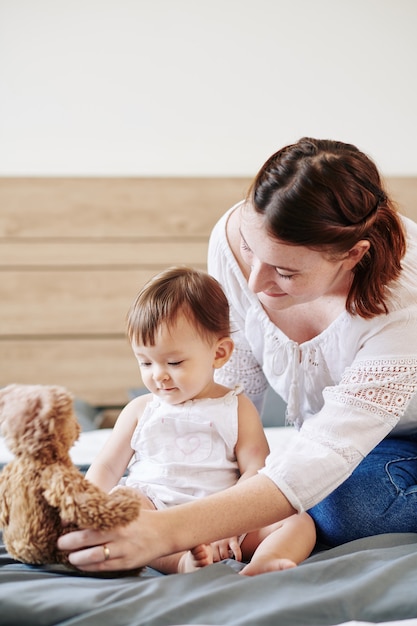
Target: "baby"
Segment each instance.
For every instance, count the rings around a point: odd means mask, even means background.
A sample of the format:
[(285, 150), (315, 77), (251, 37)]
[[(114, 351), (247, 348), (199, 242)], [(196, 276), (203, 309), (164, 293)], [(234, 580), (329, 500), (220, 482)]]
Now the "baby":
[[(223, 490), (256, 474), (264, 465), (269, 448), (258, 412), (240, 386), (230, 389), (215, 382), (214, 372), (228, 361), (233, 351), (228, 302), (219, 283), (205, 272), (181, 267), (166, 270), (149, 281), (138, 294), (128, 313), (127, 326), (128, 336), (140, 369), (142, 380), (150, 393), (133, 399), (121, 412), (108, 441), (87, 472), (87, 478), (107, 492), (122, 483), (135, 488), (142, 494), (142, 506), (149, 509), (158, 509), (192, 501)], [(311, 518), (305, 513), (292, 516), (282, 521), (243, 536), (226, 538), (209, 545), (198, 545), (193, 550), (163, 557), (149, 565), (165, 573), (188, 572), (226, 558), (250, 561), (240, 573), (250, 575), (292, 567), (307, 557), (315, 546), (315, 528)], [(128, 469), (127, 478), (122, 478)]]

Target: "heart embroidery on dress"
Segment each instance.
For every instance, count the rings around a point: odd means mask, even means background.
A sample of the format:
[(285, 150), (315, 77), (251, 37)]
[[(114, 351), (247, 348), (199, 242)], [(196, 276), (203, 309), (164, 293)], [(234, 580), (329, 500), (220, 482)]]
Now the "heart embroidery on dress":
[(176, 439), (176, 445), (181, 452), (185, 455), (189, 455), (194, 453), (200, 446), (200, 438), (196, 435), (191, 435), (186, 436), (178, 437)]

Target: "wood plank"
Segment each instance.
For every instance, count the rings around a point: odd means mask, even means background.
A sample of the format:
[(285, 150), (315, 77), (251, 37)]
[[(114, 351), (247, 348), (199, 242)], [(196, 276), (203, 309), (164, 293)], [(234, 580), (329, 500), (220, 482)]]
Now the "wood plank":
[(71, 270), (53, 271), (5, 271), (1, 272), (0, 291), (0, 337), (11, 335), (25, 336), (42, 335), (96, 335), (124, 333), (126, 314), (137, 292), (149, 278), (155, 274), (155, 269), (130, 269), (118, 270), (106, 269), (95, 271), (88, 270), (82, 271)]
[(128, 393), (130, 389), (142, 386), (139, 369), (127, 339), (122, 338), (108, 338), (69, 340), (58, 339), (18, 340), (0, 341), (0, 387), (11, 383), (34, 384), (56, 384), (65, 386), (78, 397), (96, 406), (104, 407), (111, 406), (123, 406), (129, 399)]
[(217, 219), (231, 206), (245, 196), (250, 180), (243, 178), (184, 178), (0, 178), (0, 237), (100, 237), (163, 236), (167, 238), (188, 235), (207, 236)]
[(208, 237), (190, 239), (166, 240), (159, 238), (116, 240), (118, 241), (98, 240), (80, 241), (19, 239), (12, 241), (6, 240), (0, 243), (0, 270), (7, 268), (25, 268), (29, 271), (40, 268), (59, 269), (72, 267), (105, 269), (110, 267), (117, 268), (128, 266), (132, 268), (163, 268), (172, 265), (182, 264), (206, 268)]
[(385, 180), (388, 191), (397, 204), (400, 211), (405, 215), (417, 222), (417, 177), (390, 177)]

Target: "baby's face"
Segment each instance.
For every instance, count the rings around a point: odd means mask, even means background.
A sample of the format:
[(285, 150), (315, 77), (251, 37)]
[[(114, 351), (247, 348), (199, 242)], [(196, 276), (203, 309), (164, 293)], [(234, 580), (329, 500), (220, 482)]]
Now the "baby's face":
[(213, 386), (213, 374), (217, 345), (217, 339), (210, 341), (198, 333), (193, 323), (188, 321), (183, 314), (179, 314), (174, 324), (168, 328), (166, 324), (162, 324), (156, 333), (154, 346), (146, 346), (133, 343), (132, 347), (140, 368), (142, 380), (147, 389), (162, 400), (171, 404), (177, 404), (190, 400), (209, 396)]

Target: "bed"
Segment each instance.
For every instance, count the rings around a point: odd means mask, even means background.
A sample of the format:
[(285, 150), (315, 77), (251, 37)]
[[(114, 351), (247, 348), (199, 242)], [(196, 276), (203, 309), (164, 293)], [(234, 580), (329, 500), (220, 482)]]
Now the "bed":
[[(12, 382), (42, 384), (63, 384), (75, 394), (77, 412), (83, 431), (71, 454), (75, 463), (84, 471), (109, 433), (116, 414), (141, 385), (139, 373), (124, 334), (125, 313), (139, 286), (151, 275), (168, 265), (183, 263), (205, 268), (208, 235), (217, 218), (245, 193), (250, 180), (237, 178), (207, 179), (0, 179), (0, 301), (0, 387)], [(314, 554), (295, 569), (248, 578), (238, 575), (240, 564), (229, 560), (190, 574), (165, 576), (146, 567), (140, 576), (87, 576), (61, 566), (28, 566), (14, 561), (0, 544), (0, 625), (47, 626), (129, 625), (286, 626), (353, 624), (384, 622), (393, 626), (417, 625), (417, 534), (391, 534), (367, 538)], [(283, 427), (283, 407), (272, 396), (262, 417), (271, 447), (285, 446), (293, 430)], [(417, 178), (395, 178), (387, 181), (403, 212), (417, 219)], [(0, 466), (11, 458), (0, 437)]]
[(417, 579), (417, 535), (384, 535), (354, 542), (310, 558), (296, 569), (247, 579), (238, 575), (235, 563), (227, 561), (213, 565), (191, 574), (159, 576), (147, 569), (139, 578), (129, 577), (110, 579), (79, 576), (56, 567), (32, 567), (14, 563), (2, 550), (0, 556), (0, 624), (7, 626), (73, 626), (77, 625), (126, 626), (151, 626), (193, 624), (220, 626), (272, 626), (315, 625), (320, 626), (353, 623), (385, 622), (402, 626), (417, 624), (416, 591)]
[[(417, 624), (417, 534), (387, 534), (355, 541), (336, 548), (314, 554), (295, 569), (248, 578), (239, 575), (240, 564), (230, 560), (213, 565), (191, 574), (163, 575), (147, 567), (139, 576), (110, 577), (85, 575), (61, 566), (28, 566), (14, 561), (0, 545), (0, 624), (6, 626), (73, 626), (77, 625), (124, 626), (152, 626), (194, 624), (210, 626), (294, 626), (352, 624), (383, 622), (403, 626)], [(84, 470), (108, 436), (110, 429), (84, 431), (71, 452), (74, 463)], [(291, 428), (267, 427), (265, 431), (272, 448), (283, 448), (294, 434)], [(0, 440), (0, 459), (7, 462), (7, 451)]]

